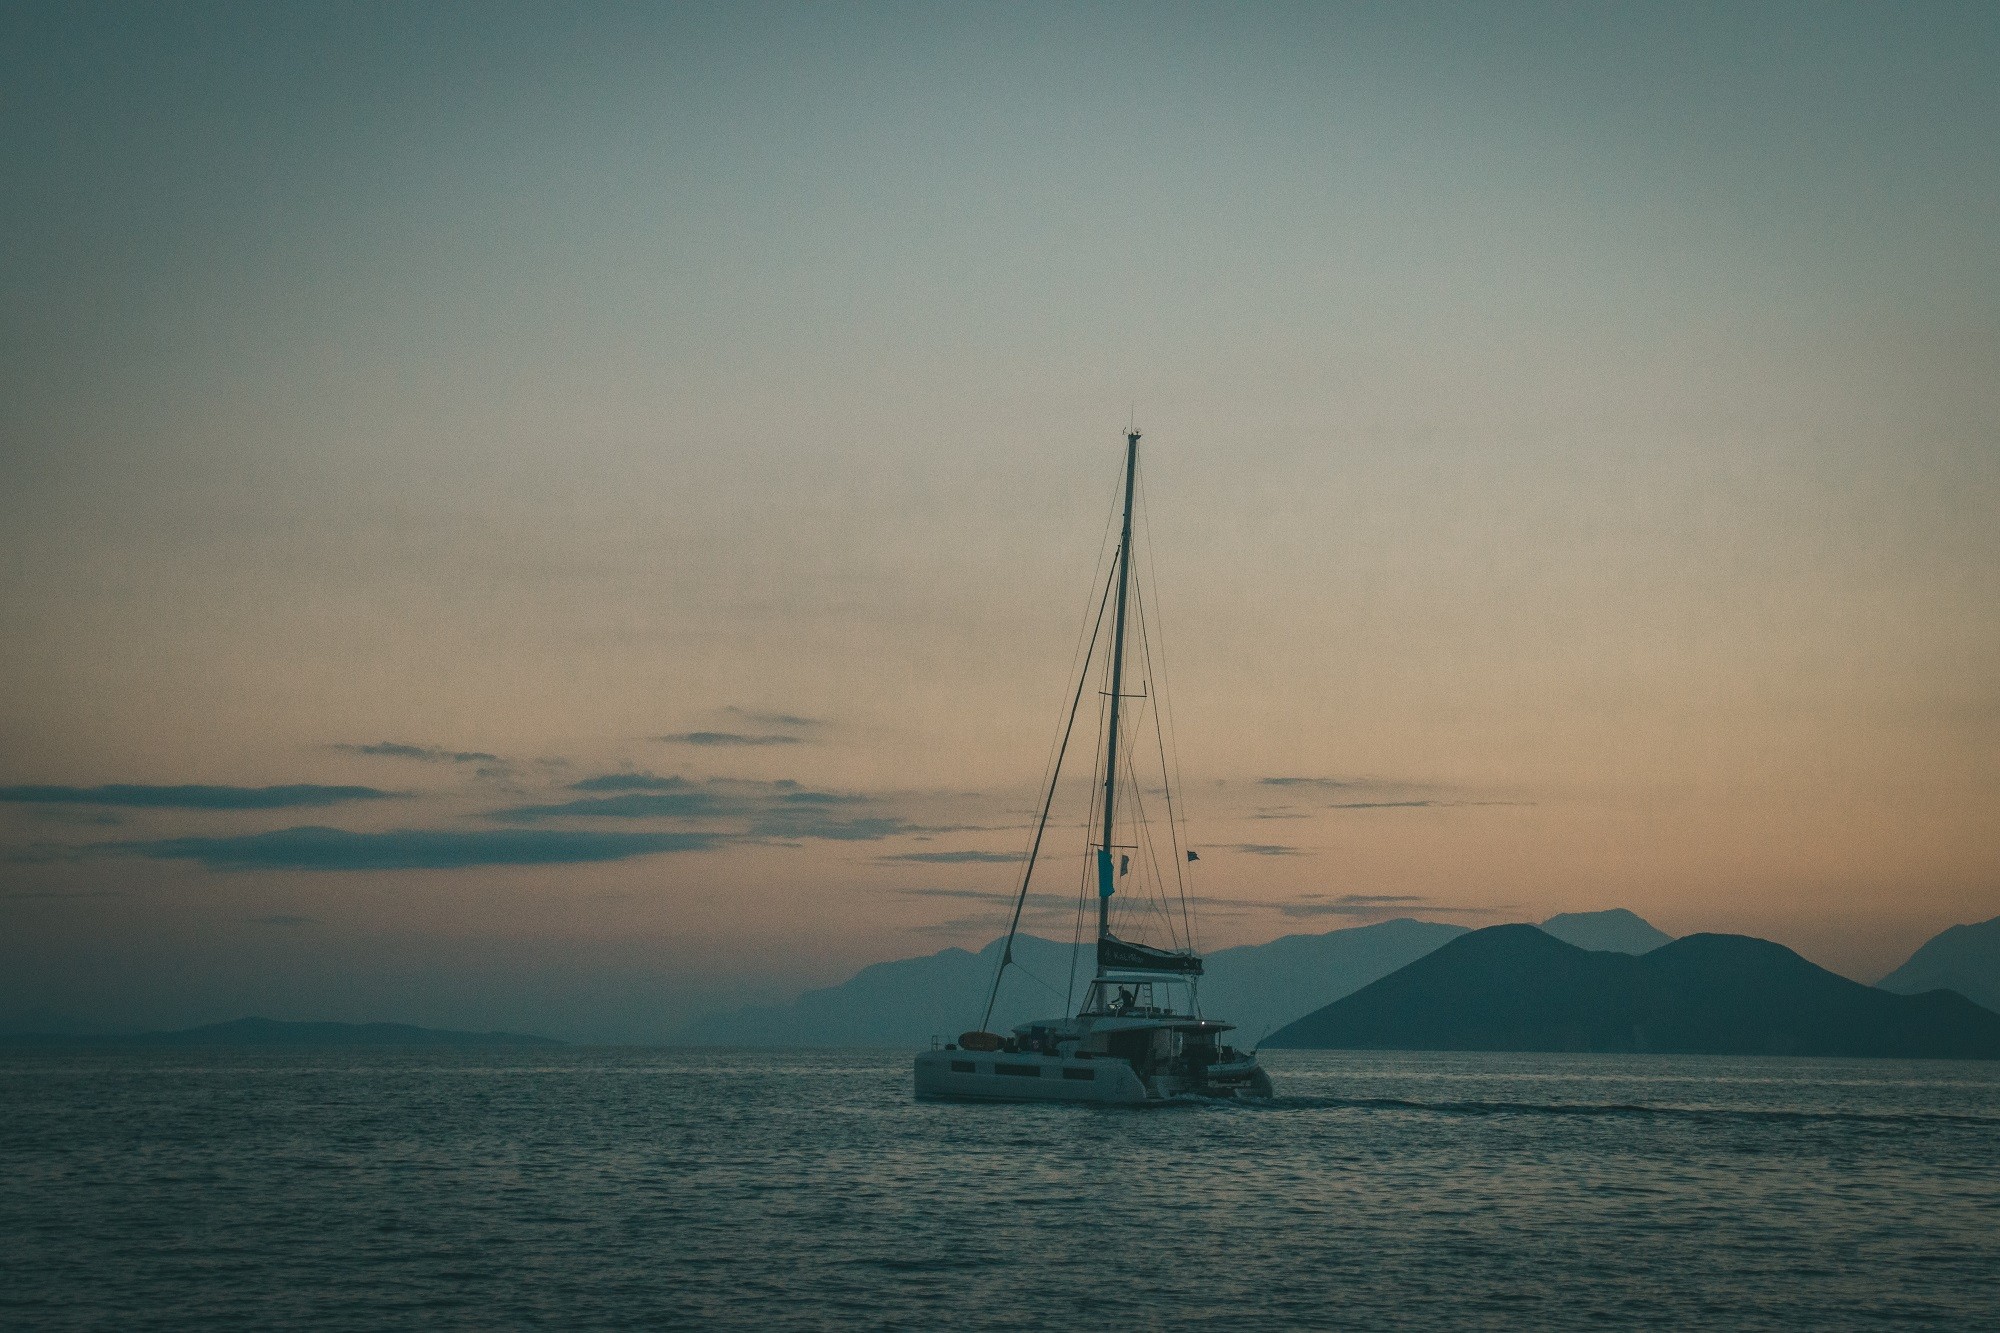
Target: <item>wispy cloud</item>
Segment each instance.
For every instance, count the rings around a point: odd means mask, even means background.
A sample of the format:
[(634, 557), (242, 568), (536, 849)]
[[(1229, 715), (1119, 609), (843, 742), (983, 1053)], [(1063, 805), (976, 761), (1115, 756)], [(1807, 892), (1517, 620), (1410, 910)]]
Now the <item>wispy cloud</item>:
[(164, 785), (111, 784), (92, 787), (34, 785), (0, 787), (0, 802), (35, 804), (195, 810), (262, 810), (317, 807), (356, 801), (398, 799), (408, 795), (364, 786), (334, 786), (303, 784), (251, 787), (188, 784)]
[(1338, 810), (1409, 809), (1413, 808), (1434, 809), (1488, 807), (1510, 807), (1533, 806), (1534, 802), (1491, 800), (1427, 800), (1414, 800), (1334, 803), (1326, 808)]
[(1327, 917), (1383, 917), (1410, 912), (1421, 912), (1427, 915), (1459, 915), (1482, 916), (1508, 909), (1491, 906), (1464, 906), (1440, 903), (1424, 895), (1343, 894), (1339, 895), (1307, 894), (1297, 899), (1271, 905), (1288, 919), (1306, 919)]
[(534, 823), (569, 818), (660, 819), (720, 818), (748, 813), (750, 807), (741, 801), (702, 789), (670, 791), (632, 792), (613, 796), (582, 798), (556, 803), (525, 805), (489, 811), (486, 818), (509, 823)]
[(648, 773), (619, 773), (601, 775), (581, 780), (571, 784), (570, 790), (593, 792), (656, 792), (684, 790), (694, 786), (688, 780), (678, 776), (661, 777)]
[(501, 865), (542, 865), (614, 861), (661, 853), (708, 850), (722, 840), (716, 835), (691, 832), (614, 832), (562, 830), (499, 830), (463, 831), (405, 829), (368, 833), (307, 826), (233, 837), (197, 837), (95, 844), (93, 851), (159, 860), (191, 860), (216, 870), (281, 869), (332, 871), (367, 871), (454, 868)]
[[(1465, 906), (1440, 903), (1421, 895), (1350, 894), (1308, 894), (1299, 899), (1278, 902), (1206, 895), (1189, 897), (1189, 904), (1210, 918), (1273, 912), (1288, 920), (1342, 919), (1359, 924), (1403, 915), (1484, 917), (1511, 910), (1508, 906)], [(997, 935), (1005, 930), (1006, 914), (1016, 895), (1007, 891), (938, 887), (893, 890), (904, 897), (986, 904), (993, 911), (911, 928), (918, 934), (948, 936), (988, 931)], [(1078, 903), (1077, 896), (1033, 891), (1027, 895), (1023, 924), (1039, 930), (1065, 928), (1073, 919)]]
[(402, 758), (424, 762), (469, 763), (497, 764), (502, 762), (498, 756), (490, 753), (469, 751), (453, 751), (435, 747), (385, 741), (368, 744), (338, 743), (331, 746), (334, 750), (370, 756)]
[(897, 818), (884, 816), (827, 819), (810, 810), (785, 811), (779, 810), (766, 813), (753, 820), (749, 829), (750, 837), (783, 841), (796, 840), (872, 841), (924, 831)]
[(808, 790), (797, 790), (783, 793), (775, 799), (782, 805), (796, 807), (827, 807), (867, 804), (870, 798), (858, 794), (828, 792)]
[(795, 745), (808, 743), (806, 734), (825, 726), (824, 720), (783, 712), (748, 709), (730, 706), (720, 710), (721, 714), (752, 729), (746, 730), (733, 726), (728, 729), (698, 730), (663, 735), (652, 738), (660, 743), (704, 747), (750, 747)]
[[(968, 903), (991, 903), (997, 907), (1013, 907), (1015, 894), (1005, 889), (941, 889), (926, 886), (926, 889), (894, 889), (894, 893), (914, 899), (959, 899)], [(1202, 895), (1188, 895), (1188, 906), (1209, 917), (1233, 917), (1247, 911), (1273, 911), (1279, 907), (1278, 903), (1258, 903), (1244, 899), (1211, 899)], [(1055, 913), (1074, 913), (1082, 895), (1075, 893), (1029, 893), (1028, 898), (1028, 915)], [(1093, 890), (1089, 901), (1096, 901)], [(1181, 899), (1173, 899), (1177, 906)]]
[(1309, 893), (1302, 896), (1306, 899), (1327, 901), (1347, 906), (1376, 907), (1393, 907), (1428, 903), (1432, 900), (1426, 895), (1398, 894), (1350, 894), (1333, 895), (1318, 893)]
[(616, 793), (603, 796), (589, 796), (558, 802), (517, 806), (488, 812), (487, 818), (502, 822), (527, 823), (569, 819), (693, 819), (760, 818), (773, 829), (812, 824), (823, 819), (825, 811), (869, 805), (870, 798), (859, 794), (811, 790), (789, 779), (767, 782), (719, 779), (696, 783), (677, 777), (661, 778), (648, 774), (619, 774), (585, 779), (571, 785), (571, 790)]
[(787, 713), (745, 709), (734, 706), (728, 706), (723, 709), (723, 713), (759, 727), (790, 729), (812, 729), (826, 725), (824, 720)]
[(1344, 779), (1328, 777), (1288, 776), (1269, 776), (1258, 779), (1260, 785), (1285, 788), (1342, 789), (1380, 785), (1368, 779)]
[[(986, 909), (940, 921), (907, 926), (908, 932), (920, 936), (947, 938), (979, 937), (982, 941), (1005, 935), (1015, 894), (941, 888), (898, 890), (906, 897), (952, 902), (959, 901), (979, 904)], [(1047, 893), (1029, 893), (1020, 925), (1023, 932), (1058, 941), (1067, 941), (1076, 922), (1077, 900), (1076, 896)]]
[[(938, 887), (895, 889), (900, 896), (982, 902), (1011, 905), (1017, 894), (1009, 892)], [(1031, 892), (1027, 896), (1027, 905), (1034, 909), (1072, 909), (1076, 904), (1076, 895)]]
[(884, 861), (926, 863), (933, 864), (993, 864), (1016, 863), (1022, 859), (1020, 853), (1012, 853), (969, 850), (910, 852), (885, 855), (876, 859)]
[[(986, 939), (998, 939), (1006, 934), (1006, 920), (996, 921), (984, 915), (967, 915), (936, 922), (912, 925), (905, 928), (906, 933), (917, 937), (945, 940), (965, 940), (969, 937), (975, 941), (974, 948), (981, 947)], [(1063, 923), (1052, 916), (1034, 923), (1031, 931), (1029, 921), (1024, 917), (1022, 933), (1037, 934), (1048, 932), (1048, 936), (1067, 932), (1059, 930)]]
[(530, 824), (581, 819), (716, 821), (742, 821), (736, 831), (707, 833), (719, 841), (759, 842), (832, 841), (869, 841), (942, 831), (887, 814), (861, 812), (875, 802), (863, 794), (810, 790), (789, 779), (769, 782), (717, 779), (699, 783), (640, 775), (612, 775), (610, 781), (589, 778), (573, 786), (590, 791), (638, 786), (612, 794), (488, 811), (487, 818), (503, 823)]
[(1231, 849), (1240, 853), (1263, 856), (1287, 857), (1309, 855), (1306, 850), (1292, 846), (1275, 844), (1253, 843), (1230, 844)]
[[(1257, 779), (1259, 785), (1310, 792), (1345, 793), (1349, 798), (1310, 808), (1343, 811), (1458, 808), (1531, 805), (1535, 802), (1464, 798), (1468, 795), (1438, 783), (1378, 779), (1295, 776), (1274, 776)], [(1311, 816), (1287, 805), (1258, 810), (1253, 817), (1260, 819), (1297, 819)]]

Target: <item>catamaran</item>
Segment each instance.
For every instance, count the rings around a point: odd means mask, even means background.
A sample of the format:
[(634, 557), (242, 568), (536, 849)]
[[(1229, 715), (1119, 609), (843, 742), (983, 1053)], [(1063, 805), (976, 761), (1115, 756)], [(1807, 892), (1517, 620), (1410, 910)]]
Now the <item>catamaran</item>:
[[(1175, 816), (1164, 739), (1159, 747), (1172, 884), (1179, 897), (1178, 929), (1157, 847), (1159, 830), (1147, 820), (1132, 746), (1121, 747), (1122, 705), (1130, 699), (1152, 703), (1156, 739), (1162, 735), (1142, 600), (1134, 597), (1132, 550), (1140, 432), (1126, 435), (1121, 536), (1096, 616), (1039, 818), (980, 1025), (915, 1056), (915, 1094), (925, 1100), (1151, 1103), (1183, 1096), (1270, 1097), (1273, 1085), (1253, 1052), (1237, 1051), (1225, 1041), (1234, 1026), (1203, 1015), (1198, 992), (1204, 962), (1195, 948), (1186, 868), (1198, 855), (1183, 846)], [(1086, 828), (1086, 866), (1095, 866), (1096, 906), (1095, 970), (1073, 1012), (1016, 1026), (1006, 1035), (987, 1031), (1012, 954), (1086, 685), (1097, 665), (1107, 606), (1112, 610), (1108, 652), (1103, 654), (1101, 807), (1095, 781)], [(1134, 868), (1154, 887), (1145, 909), (1120, 913), (1120, 925), (1134, 935), (1162, 923), (1169, 939), (1161, 946), (1113, 934), (1114, 899), (1132, 899), (1117, 886)], [(1141, 692), (1126, 694), (1128, 612), (1139, 601), (1145, 682)], [(1135, 840), (1120, 843), (1121, 827)], [(1088, 871), (1078, 897), (1088, 892)]]

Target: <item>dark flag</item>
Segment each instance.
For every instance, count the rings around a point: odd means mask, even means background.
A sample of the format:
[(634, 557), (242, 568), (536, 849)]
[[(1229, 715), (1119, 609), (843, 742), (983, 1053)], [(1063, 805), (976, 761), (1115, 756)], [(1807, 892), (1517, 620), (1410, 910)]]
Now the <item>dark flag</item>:
[(1121, 877), (1128, 873), (1129, 867), (1129, 855), (1125, 855), (1121, 854), (1119, 873)]
[(1192, 862), (1199, 860), (1198, 854), (1191, 849), (1186, 852), (1187, 861)]

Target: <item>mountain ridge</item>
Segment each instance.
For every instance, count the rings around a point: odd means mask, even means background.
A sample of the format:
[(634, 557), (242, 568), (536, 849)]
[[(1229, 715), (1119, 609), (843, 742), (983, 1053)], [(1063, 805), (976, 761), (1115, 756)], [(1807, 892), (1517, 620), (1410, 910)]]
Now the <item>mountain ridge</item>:
[(1661, 931), (1629, 909), (1613, 908), (1598, 911), (1558, 913), (1539, 923), (1539, 930), (1565, 942), (1587, 950), (1642, 954), (1672, 941), (1675, 937)]
[(1903, 964), (1876, 983), (1879, 988), (1902, 994), (1913, 994), (1941, 988), (1953, 990), (1988, 1009), (2000, 1012), (2000, 916), (1982, 922), (1951, 926), (1924, 943)]
[[(788, 1002), (707, 1012), (692, 1019), (671, 1038), (678, 1044), (772, 1046), (859, 1045), (920, 1046), (934, 1036), (951, 1036), (977, 1025), (1004, 940), (996, 938), (976, 952), (954, 947), (925, 955), (870, 964), (839, 984), (809, 991)], [(1243, 1040), (1252, 1042), (1291, 1019), (1392, 971), (1466, 930), (1456, 924), (1399, 919), (1217, 950), (1207, 956), (1201, 991), (1204, 1011), (1234, 1025)], [(1063, 981), (1072, 962), (1071, 945), (1023, 933), (1013, 942), (1016, 962), (987, 1027), (999, 1032), (1064, 1007)]]
[[(1003, 942), (997, 938), (975, 951), (952, 947), (929, 954), (868, 964), (840, 983), (811, 990), (787, 1001), (700, 1012), (668, 1038), (674, 1044), (765, 1046), (920, 1046), (935, 1036), (948, 1037), (978, 1024)], [(1468, 931), (1466, 926), (1402, 917), (1281, 938), (1208, 952), (1201, 992), (1203, 1012), (1235, 1026), (1238, 1041), (1252, 1045), (1282, 1026), (1384, 976)], [(1016, 965), (986, 1026), (1002, 1032), (1062, 1008), (1072, 955), (1070, 944), (1022, 933), (1014, 942)], [(1598, 947), (1637, 954), (1672, 938), (1626, 908), (1559, 914), (1535, 929), (1563, 931)]]
[(1267, 1044), (1273, 1047), (1765, 1054), (1931, 1058), (2000, 1058), (2000, 1016), (1949, 990), (1904, 997), (1840, 977), (1774, 942), (1737, 935), (1696, 933), (1639, 956), (1579, 949), (1532, 926), (1507, 924), (1471, 932), (1381, 979), (1274, 1032)]

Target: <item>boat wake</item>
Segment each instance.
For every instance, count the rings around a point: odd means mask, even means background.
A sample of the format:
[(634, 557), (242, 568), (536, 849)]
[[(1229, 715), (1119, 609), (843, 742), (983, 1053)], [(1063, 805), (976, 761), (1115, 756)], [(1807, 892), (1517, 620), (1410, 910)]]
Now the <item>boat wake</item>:
[(1893, 1126), (1950, 1125), (2000, 1128), (2000, 1117), (1935, 1113), (1839, 1111), (1657, 1106), (1625, 1103), (1532, 1103), (1489, 1101), (1419, 1101), (1391, 1098), (1345, 1098), (1325, 1096), (1278, 1096), (1266, 1099), (1221, 1099), (1190, 1095), (1171, 1099), (1162, 1105), (1264, 1113), (1281, 1112), (1348, 1111), (1417, 1114), (1454, 1117), (1643, 1118), (1765, 1124), (1844, 1124)]

